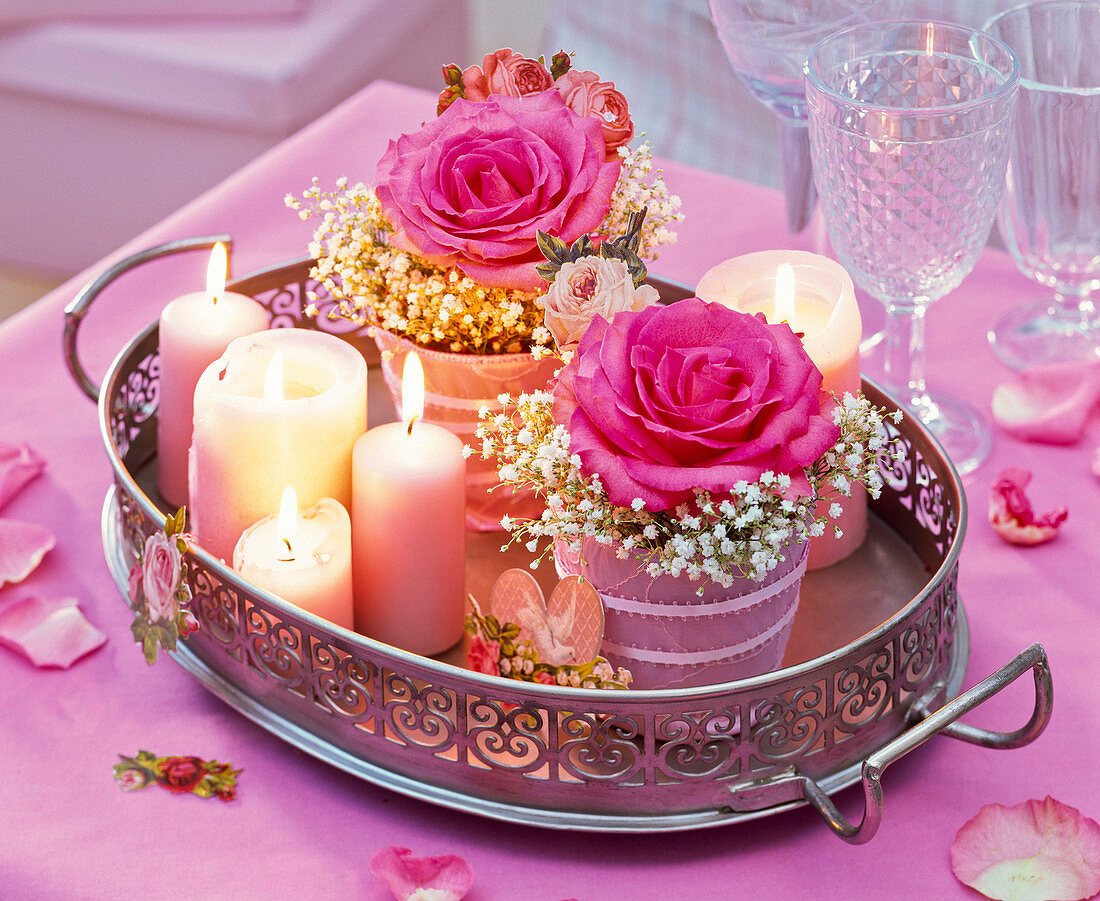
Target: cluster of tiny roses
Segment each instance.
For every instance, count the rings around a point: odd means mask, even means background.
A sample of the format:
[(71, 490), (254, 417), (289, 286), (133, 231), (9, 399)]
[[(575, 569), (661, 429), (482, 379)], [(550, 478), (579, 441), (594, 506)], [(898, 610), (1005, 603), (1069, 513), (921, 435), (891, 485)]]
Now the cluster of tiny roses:
[(209, 761), (193, 756), (159, 756), (143, 749), (135, 756), (119, 755), (122, 762), (113, 766), (114, 777), (124, 791), (138, 791), (155, 784), (175, 794), (193, 794), (206, 798), (216, 797), (223, 801), (233, 800), (236, 796), (237, 777), (242, 770), (233, 770), (231, 763), (220, 763), (214, 759)]
[(605, 658), (597, 656), (594, 660), (578, 664), (566, 664), (555, 666), (542, 661), (532, 641), (521, 637), (521, 628), (518, 624), (500, 621), (493, 614), (484, 614), (475, 601), (465, 619), (465, 631), (471, 636), (467, 655), (469, 667), (476, 672), (530, 682), (568, 687), (592, 689), (627, 689), (633, 680), (630, 671), (621, 667), (615, 670)]
[[(666, 511), (647, 511), (639, 498), (628, 507), (611, 504), (598, 477), (582, 471), (580, 457), (571, 452), (569, 431), (552, 417), (553, 394), (535, 391), (515, 398), (503, 394), (498, 398), (504, 409), (497, 414), (483, 407), (477, 436), (482, 439), (482, 457), (498, 459), (500, 480), (518, 489), (534, 489), (547, 503), (541, 518), (528, 521), (504, 517), (501, 525), (537, 556), (531, 567), (553, 552), (553, 541), (561, 541), (570, 552), (579, 553), (584, 539), (615, 546), (619, 557), (639, 556), (650, 576), (684, 576), (693, 581), (729, 587), (737, 575), (760, 581), (783, 560), (785, 545), (821, 535), (842, 510), (836, 501), (823, 510), (819, 498), (850, 494), (854, 484), (863, 484), (874, 498), (881, 492), (880, 457), (896, 458), (900, 451), (890, 452), (883, 420), (901, 421), (901, 412), (888, 413), (862, 396), (847, 395), (835, 405), (833, 417), (842, 434), (835, 446), (805, 472), (813, 495), (791, 498), (789, 475), (766, 472), (755, 482), (739, 481), (727, 496), (718, 497), (697, 488), (694, 503)], [(831, 525), (839, 538), (840, 527)]]
[[(304, 220), (319, 219), (308, 251), (316, 261), (312, 274), (323, 290), (311, 292), (307, 314), (379, 326), (432, 349), (481, 354), (513, 353), (531, 350), (546, 353), (553, 340), (545, 327), (537, 293), (481, 285), (456, 268), (439, 266), (417, 255), (390, 246), (392, 229), (373, 188), (341, 178), (332, 191), (322, 190), (316, 177), (299, 198), (287, 193), (284, 202)], [(660, 172), (654, 170), (648, 141), (636, 149), (620, 147), (621, 170), (600, 234), (620, 234), (625, 228), (631, 209), (647, 207), (649, 212), (642, 230), (639, 254), (655, 257), (658, 248), (676, 241), (671, 224), (682, 220), (679, 198), (670, 194)]]

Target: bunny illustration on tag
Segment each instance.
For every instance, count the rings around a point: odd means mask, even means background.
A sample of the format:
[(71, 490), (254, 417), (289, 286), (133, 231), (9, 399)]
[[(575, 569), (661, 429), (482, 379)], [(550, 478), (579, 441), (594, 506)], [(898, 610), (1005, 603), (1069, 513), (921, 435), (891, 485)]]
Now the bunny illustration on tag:
[(547, 601), (537, 581), (527, 570), (511, 569), (501, 574), (493, 586), (486, 613), (471, 594), (465, 629), (469, 637), (468, 666), (476, 672), (531, 682), (577, 688), (626, 689), (632, 681), (631, 673), (623, 668), (614, 669), (604, 657), (598, 655), (603, 636), (604, 616), (602, 600), (591, 584), (573, 575), (560, 581)]
[(558, 583), (548, 602), (534, 577), (523, 569), (512, 569), (503, 573), (494, 584), (490, 599), (491, 612), (502, 622), (514, 622), (522, 627), (521, 636), (531, 640), (541, 660), (552, 666), (583, 663), (592, 660), (597, 654), (602, 641), (604, 621), (602, 601), (590, 583), (583, 582), (576, 576), (569, 576)]

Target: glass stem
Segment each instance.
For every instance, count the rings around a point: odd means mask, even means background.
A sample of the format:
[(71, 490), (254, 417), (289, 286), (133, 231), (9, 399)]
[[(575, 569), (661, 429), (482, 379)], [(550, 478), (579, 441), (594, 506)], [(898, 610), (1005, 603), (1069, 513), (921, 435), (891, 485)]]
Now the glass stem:
[(884, 355), (884, 373), (888, 389), (923, 419), (930, 415), (935, 416), (934, 406), (927, 393), (924, 375), (925, 351), (925, 317), (927, 302), (886, 302), (887, 316), (885, 326)]
[(809, 222), (814, 208), (816, 198), (810, 150), (809, 130), (806, 121), (778, 115), (779, 157), (783, 181), (789, 231), (793, 234), (801, 232)]

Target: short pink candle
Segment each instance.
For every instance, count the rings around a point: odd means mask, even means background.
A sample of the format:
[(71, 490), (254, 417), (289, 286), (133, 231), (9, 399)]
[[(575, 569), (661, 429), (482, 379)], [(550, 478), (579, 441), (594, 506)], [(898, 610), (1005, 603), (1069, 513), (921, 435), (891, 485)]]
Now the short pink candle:
[(406, 360), (402, 407), (406, 421), (374, 427), (356, 442), (353, 453), (353, 499), (352, 503), (353, 567), (356, 631), (413, 653), (428, 655), (442, 652), (463, 638), (465, 590), (465, 460), (460, 439), (446, 429), (418, 420), (423, 406), (423, 377), (421, 369), (418, 388), (414, 373), (420, 365), (418, 357), (411, 353)]
[(322, 498), (316, 505), (299, 511), (293, 486), (285, 490), (279, 514), (264, 518), (244, 531), (234, 550), (232, 567), (251, 583), (317, 616), (350, 630), (354, 626), (351, 564), (351, 524), (349, 514), (340, 503), (331, 498)]
[(165, 500), (176, 507), (188, 504), (188, 452), (192, 435), (194, 389), (203, 371), (222, 354), (232, 340), (267, 329), (269, 325), (269, 313), (252, 298), (225, 290), (227, 255), (223, 245), (218, 244), (211, 255), (207, 276), (206, 291), (187, 294), (172, 300), (162, 312), (159, 325), (159, 397), (157, 439), (158, 443), (158, 491)]
[[(743, 255), (718, 264), (703, 275), (696, 290), (697, 296), (750, 314), (763, 313), (769, 322), (787, 322), (795, 333), (801, 333), (804, 349), (822, 374), (821, 403), (823, 412), (830, 416), (834, 403), (832, 394), (841, 399), (846, 393), (857, 394), (861, 386), (859, 354), (862, 326), (853, 281), (841, 264), (824, 256), (803, 251), (766, 251)], [(808, 569), (821, 569), (849, 556), (863, 543), (867, 527), (866, 492), (856, 486), (851, 497), (826, 497), (825, 504), (840, 503), (842, 516), (828, 521), (842, 529), (842, 538), (836, 539), (830, 525), (823, 536), (810, 542)]]

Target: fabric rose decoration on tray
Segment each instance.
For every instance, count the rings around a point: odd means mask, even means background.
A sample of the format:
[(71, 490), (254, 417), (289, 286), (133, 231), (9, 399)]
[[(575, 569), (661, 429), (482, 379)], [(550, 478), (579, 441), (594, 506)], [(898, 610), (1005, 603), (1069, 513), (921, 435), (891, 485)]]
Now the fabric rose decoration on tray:
[(314, 300), (309, 312), (380, 327), (429, 348), (451, 352), (487, 354), (538, 351), (551, 344), (542, 309), (535, 301), (544, 286), (535, 267), (542, 261), (537, 238), (541, 230), (569, 243), (589, 234), (608, 235), (624, 231), (632, 205), (648, 206), (649, 215), (639, 241), (639, 253), (648, 258), (676, 238), (670, 227), (680, 219), (678, 198), (670, 196), (659, 173), (653, 173), (648, 144), (631, 150), (634, 126), (625, 96), (594, 72), (573, 69), (569, 55), (558, 53), (548, 65), (506, 49), (487, 55), (479, 67), (446, 66), (437, 118), (391, 142), (375, 170), (373, 188), (341, 179), (332, 191), (322, 190), (316, 178), (300, 199), (289, 195), (286, 202), (304, 219), (319, 218), (310, 251), (317, 261), (312, 274), (323, 285), (325, 301)]
[[(729, 587), (736, 575), (761, 580), (780, 563), (784, 546), (823, 533), (829, 518), (841, 515), (838, 503), (815, 511), (819, 498), (834, 491), (847, 496), (853, 483), (864, 483), (874, 496), (882, 489), (878, 458), (887, 451), (882, 411), (863, 398), (845, 395), (827, 418), (820, 408), (821, 375), (788, 324), (770, 325), (763, 319), (693, 297), (664, 307), (644, 294), (645, 267), (636, 252), (645, 210), (631, 217), (625, 235), (599, 243), (583, 237), (570, 246), (552, 235), (539, 236), (547, 261), (539, 270), (552, 284), (540, 300), (564, 361), (550, 390), (504, 398), (504, 412), (482, 411), (482, 456), (498, 458), (502, 483), (539, 492), (548, 506), (540, 519), (503, 522), (534, 553), (547, 537), (577, 555), (586, 539), (615, 546), (619, 556), (640, 555), (651, 577), (666, 574)], [(588, 323), (574, 350), (571, 345), (585, 318)], [(558, 317), (564, 295), (569, 317)], [(634, 290), (622, 291), (624, 277)]]

